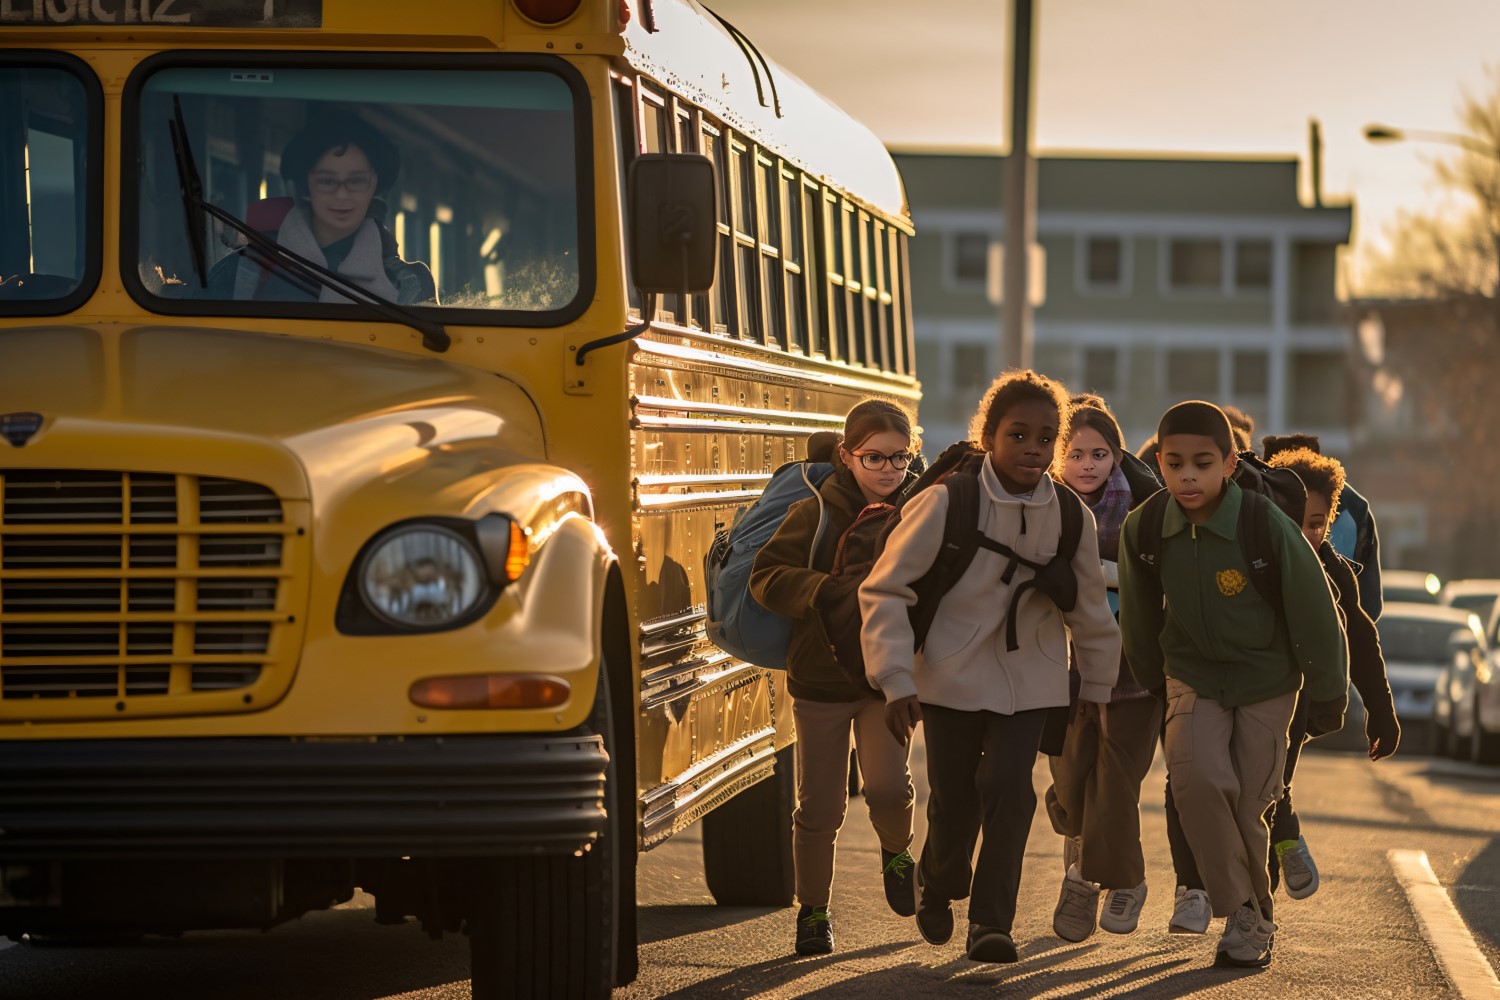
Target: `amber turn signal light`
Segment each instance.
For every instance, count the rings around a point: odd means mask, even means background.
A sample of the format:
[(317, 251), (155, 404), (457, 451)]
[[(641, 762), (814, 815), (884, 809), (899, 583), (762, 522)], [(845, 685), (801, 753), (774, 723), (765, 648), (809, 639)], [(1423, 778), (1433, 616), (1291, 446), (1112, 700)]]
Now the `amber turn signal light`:
[(544, 26), (550, 26), (559, 24), (571, 17), (581, 7), (581, 0), (511, 0), (520, 14), (529, 21)]
[(566, 702), (570, 694), (570, 685), (560, 678), (543, 675), (483, 674), (425, 678), (414, 683), (409, 690), (409, 701), (421, 707), (439, 709), (527, 709), (554, 708)]

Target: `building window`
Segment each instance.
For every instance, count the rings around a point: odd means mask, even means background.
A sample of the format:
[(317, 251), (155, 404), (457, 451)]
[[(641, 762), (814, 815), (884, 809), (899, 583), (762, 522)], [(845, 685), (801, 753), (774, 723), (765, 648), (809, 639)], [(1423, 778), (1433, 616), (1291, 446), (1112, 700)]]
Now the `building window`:
[(993, 377), (990, 371), (989, 346), (983, 343), (954, 343), (951, 356), (952, 390), (948, 400), (949, 418), (955, 422), (966, 422), (972, 414), (980, 398), (991, 383)]
[(1124, 288), (1126, 281), (1124, 241), (1120, 237), (1110, 236), (1090, 236), (1083, 240), (1083, 265), (1084, 289), (1091, 290), (1118, 291)]
[(1173, 290), (1192, 291), (1218, 290), (1222, 288), (1223, 276), (1223, 242), (1215, 239), (1172, 239), (1169, 245), (1169, 276), (1170, 286)]
[(1184, 397), (1214, 399), (1219, 393), (1219, 352), (1215, 350), (1193, 349), (1174, 349), (1166, 351), (1166, 386), (1169, 394), (1176, 398)]
[(965, 285), (982, 285), (987, 281), (988, 272), (990, 239), (986, 233), (962, 232), (954, 235), (952, 242), (952, 278), (955, 283)]
[(1289, 357), (1290, 383), (1288, 390), (1291, 425), (1301, 428), (1325, 428), (1341, 426), (1347, 417), (1346, 398), (1348, 388), (1345, 357), (1342, 353), (1295, 352)]
[(1270, 289), (1273, 254), (1271, 242), (1267, 240), (1251, 239), (1235, 241), (1235, 283), (1237, 290), (1264, 291)]
[(1119, 390), (1118, 370), (1120, 353), (1118, 349), (1111, 347), (1085, 347), (1083, 351), (1082, 364), (1083, 384), (1085, 389), (1107, 397)]
[(1232, 358), (1232, 392), (1235, 397), (1264, 396), (1269, 393), (1269, 357), (1264, 351), (1236, 351)]

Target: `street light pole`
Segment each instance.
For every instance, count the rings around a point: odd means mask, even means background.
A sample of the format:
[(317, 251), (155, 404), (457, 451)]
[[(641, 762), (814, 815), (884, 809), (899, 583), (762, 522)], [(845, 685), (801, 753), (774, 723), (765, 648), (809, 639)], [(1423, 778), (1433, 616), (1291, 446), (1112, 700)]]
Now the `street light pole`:
[(1500, 160), (1500, 149), (1472, 136), (1461, 133), (1422, 129), (1405, 129), (1387, 125), (1372, 124), (1365, 127), (1363, 134), (1368, 142), (1431, 142), (1457, 146), (1481, 155)]
[(1035, 238), (1035, 163), (1031, 153), (1031, 138), (1033, 35), (1033, 0), (1012, 0), (1013, 12), (1010, 46), (1010, 143), (1003, 176), (1004, 221), (1001, 320), (1002, 364), (1009, 367), (1031, 368), (1033, 353), (1032, 311), (1029, 297), (1029, 272), (1030, 250)]

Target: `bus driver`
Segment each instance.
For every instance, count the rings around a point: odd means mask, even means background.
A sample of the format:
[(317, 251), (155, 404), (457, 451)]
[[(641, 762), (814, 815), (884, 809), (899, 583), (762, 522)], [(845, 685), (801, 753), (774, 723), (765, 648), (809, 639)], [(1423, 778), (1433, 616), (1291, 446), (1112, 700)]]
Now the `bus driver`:
[[(394, 237), (382, 222), (386, 210), (382, 196), (394, 182), (400, 167), (400, 155), (395, 145), (372, 126), (352, 114), (334, 112), (313, 119), (287, 143), (281, 159), (281, 175), (296, 199), (287, 201), (285, 215), (276, 221), (274, 210), (261, 217), (248, 220), (285, 248), (335, 272), (382, 298), (403, 304), (437, 301), (434, 277), (425, 263), (403, 261)], [(249, 300), (348, 302), (347, 298), (334, 289), (302, 281), (247, 247), (216, 263), (209, 280), (210, 297)]]

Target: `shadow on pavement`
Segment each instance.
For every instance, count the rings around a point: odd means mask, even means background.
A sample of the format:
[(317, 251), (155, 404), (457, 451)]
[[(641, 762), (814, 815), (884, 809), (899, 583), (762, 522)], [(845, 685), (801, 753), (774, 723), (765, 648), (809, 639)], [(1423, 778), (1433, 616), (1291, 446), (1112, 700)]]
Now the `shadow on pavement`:
[[(803, 957), (791, 955), (733, 969), (717, 976), (697, 982), (683, 989), (660, 995), (663, 1000), (714, 995), (742, 997), (774, 993), (777, 989), (802, 977), (817, 968), (835, 967), (844, 963), (885, 956), (908, 949), (915, 942), (894, 942), (840, 953), (828, 957)], [(873, 976), (886, 976), (902, 970), (894, 969), (869, 974)], [(864, 977), (852, 975), (841, 983), (848, 984)]]
[(219, 1000), (264, 1000), (269, 997), (316, 997), (320, 1000), (359, 1000), (457, 984), (467, 993), (468, 941), (458, 934), (431, 942), (416, 923), (393, 928), (374, 925), (373, 909), (321, 912), (264, 933), (252, 931), (190, 932), (179, 938), (146, 937), (132, 943), (83, 947), (19, 945), (0, 952), (0, 994), (7, 1000), (124, 997), (149, 997), (153, 1000), (200, 1000), (207, 995)]
[(1450, 890), (1450, 896), (1464, 921), (1481, 947), (1487, 948), (1492, 956), (1500, 952), (1500, 838), (1494, 838), (1464, 866), (1456, 884)]
[(793, 912), (791, 907), (738, 907), (707, 905), (647, 905), (638, 907), (638, 939), (640, 946), (689, 934), (721, 929), (783, 910)]

